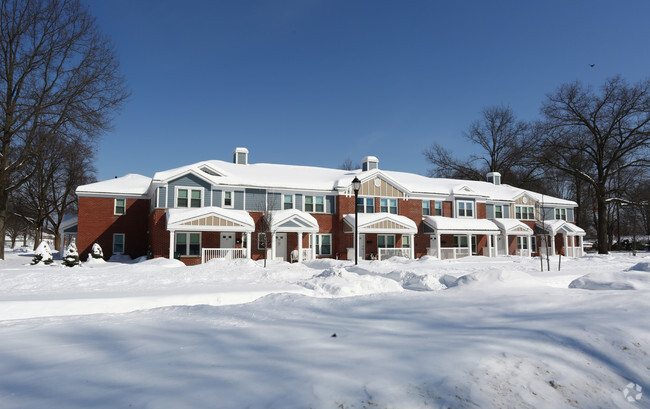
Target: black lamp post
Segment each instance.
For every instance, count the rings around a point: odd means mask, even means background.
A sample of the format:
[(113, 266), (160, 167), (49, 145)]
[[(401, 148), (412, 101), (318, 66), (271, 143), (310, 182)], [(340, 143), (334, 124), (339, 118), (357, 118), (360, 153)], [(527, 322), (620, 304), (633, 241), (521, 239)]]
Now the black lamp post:
[(358, 193), (361, 186), (361, 182), (356, 175), (352, 182), (352, 186), (354, 191), (355, 199), (354, 203), (355, 209), (355, 219), (354, 240), (355, 262), (356, 266), (358, 263), (358, 203), (357, 205), (358, 197)]

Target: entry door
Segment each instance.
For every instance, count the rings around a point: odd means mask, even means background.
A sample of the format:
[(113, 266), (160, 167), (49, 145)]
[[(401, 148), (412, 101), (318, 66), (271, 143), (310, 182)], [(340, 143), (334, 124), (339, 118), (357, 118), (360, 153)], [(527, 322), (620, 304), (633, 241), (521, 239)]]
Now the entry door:
[(223, 248), (235, 248), (235, 233), (221, 233), (220, 243), (220, 247)]
[(280, 260), (285, 261), (287, 252), (287, 233), (276, 233), (275, 250), (275, 258)]
[(366, 244), (365, 234), (359, 234), (358, 236), (359, 244), (358, 242), (359, 255), (359, 259), (364, 260), (366, 252), (365, 248)]

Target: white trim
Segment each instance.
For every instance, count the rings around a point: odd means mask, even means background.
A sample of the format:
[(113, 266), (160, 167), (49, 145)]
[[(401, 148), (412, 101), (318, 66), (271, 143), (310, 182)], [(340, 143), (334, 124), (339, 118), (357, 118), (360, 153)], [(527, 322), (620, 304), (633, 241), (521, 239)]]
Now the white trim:
[[(303, 195), (303, 207), (302, 211), (309, 213), (324, 214), (328, 214), (327, 211), (327, 202), (326, 197), (329, 195)], [(323, 210), (324, 211), (320, 212), (316, 210), (317, 207), (316, 198), (321, 197), (323, 198)], [(312, 197), (313, 199), (312, 206), (313, 204), (313, 210), (311, 211), (306, 210), (306, 198), (308, 197)]]
[[(189, 208), (199, 208), (204, 207), (204, 194), (205, 188), (201, 187), (177, 186), (175, 186), (174, 197), (174, 208), (182, 208), (180, 209)], [(187, 199), (188, 201), (187, 206), (179, 207), (178, 204), (178, 190), (188, 190), (188, 195)], [(200, 203), (200, 207), (192, 207), (191, 204), (192, 197), (191, 192), (193, 191), (197, 191), (201, 192)]]
[[(112, 254), (124, 254), (125, 252), (125, 244), (126, 240), (125, 233), (114, 233), (113, 236), (112, 246), (111, 251), (112, 249)], [(122, 236), (122, 251), (120, 252), (115, 252), (115, 237), (117, 236)]]
[[(126, 198), (120, 198), (116, 197), (115, 199), (114, 197), (114, 216), (119, 216), (126, 215), (127, 205)], [(123, 213), (117, 213), (117, 200), (123, 200)]]
[[(296, 209), (296, 195), (292, 193), (281, 193), (282, 199), (281, 206), (281, 210), (287, 210)], [(285, 206), (285, 200), (284, 202), (285, 196), (291, 196), (292, 199), (291, 204), (291, 208), (289, 209), (285, 209), (284, 204)]]
[[(399, 214), (399, 205), (398, 198), (379, 197), (380, 204), (379, 207), (379, 211), (380, 213), (384, 213)], [(391, 207), (388, 201), (392, 201), (394, 200), (395, 202), (396, 213), (389, 212)], [(387, 202), (387, 211), (382, 211), (382, 207), (381, 202), (382, 200), (386, 200)], [(407, 200), (409, 199), (404, 199)]]
[[(533, 205), (523, 205), (515, 204), (514, 214), (512, 218), (519, 220), (528, 220), (530, 221), (535, 220), (535, 206)], [(520, 208), (532, 208), (532, 218), (518, 218), (517, 215), (517, 210), (518, 206)], [(526, 214), (527, 216), (531, 214), (531, 213), (527, 211)], [(523, 216), (523, 212), (520, 211), (521, 215), (522, 216)], [(544, 211), (541, 208), (540, 211)]]
[[(475, 219), (476, 217), (476, 201), (474, 200), (460, 199), (455, 199), (454, 203), (455, 205), (455, 216), (456, 218), (460, 218)], [(471, 216), (467, 216), (467, 208), (464, 209), (465, 215), (461, 216), (459, 210), (459, 205), (460, 203), (469, 204), (467, 203), (471, 204), (471, 208), (472, 214)]]
[[(187, 254), (180, 254), (180, 257), (202, 257), (202, 232), (198, 231), (192, 231), (185, 230), (181, 231), (174, 231), (173, 234), (174, 239), (173, 246), (174, 254), (177, 246), (177, 237), (180, 233), (186, 235), (186, 241), (185, 245), (186, 249), (185, 250)], [(190, 234), (199, 234), (199, 255), (189, 255), (189, 248), (190, 244), (189, 237)]]
[[(235, 192), (232, 190), (222, 190), (221, 201), (221, 207), (227, 209), (234, 209), (235, 203)], [(226, 193), (230, 193), (231, 195), (230, 199), (231, 203), (228, 207), (226, 204)]]

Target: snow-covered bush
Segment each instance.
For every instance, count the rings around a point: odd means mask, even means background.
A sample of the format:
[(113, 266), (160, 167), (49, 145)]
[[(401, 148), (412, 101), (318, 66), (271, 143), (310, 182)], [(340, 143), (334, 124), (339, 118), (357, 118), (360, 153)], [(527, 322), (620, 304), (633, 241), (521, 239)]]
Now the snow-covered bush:
[(69, 267), (80, 266), (80, 258), (76, 246), (73, 241), (67, 248), (65, 254), (63, 258), (63, 264)]
[(94, 243), (92, 247), (90, 255), (95, 259), (103, 259), (104, 255), (103, 256), (103, 251), (101, 247), (98, 243)]
[(53, 263), (53, 259), (52, 252), (48, 244), (44, 241), (40, 243), (35, 252), (31, 264), (33, 265), (37, 264), (41, 262), (48, 265)]

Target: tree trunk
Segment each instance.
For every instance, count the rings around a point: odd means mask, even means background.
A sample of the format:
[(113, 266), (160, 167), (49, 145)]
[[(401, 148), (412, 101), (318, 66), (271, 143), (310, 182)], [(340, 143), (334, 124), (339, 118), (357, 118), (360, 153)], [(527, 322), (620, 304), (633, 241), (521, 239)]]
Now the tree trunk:
[(597, 226), (598, 248), (598, 254), (608, 254), (608, 231), (607, 204), (605, 195), (600, 192), (597, 192), (598, 216)]
[(0, 261), (5, 259), (5, 248), (6, 226), (6, 222), (8, 214), (8, 193), (6, 189), (0, 187)]

